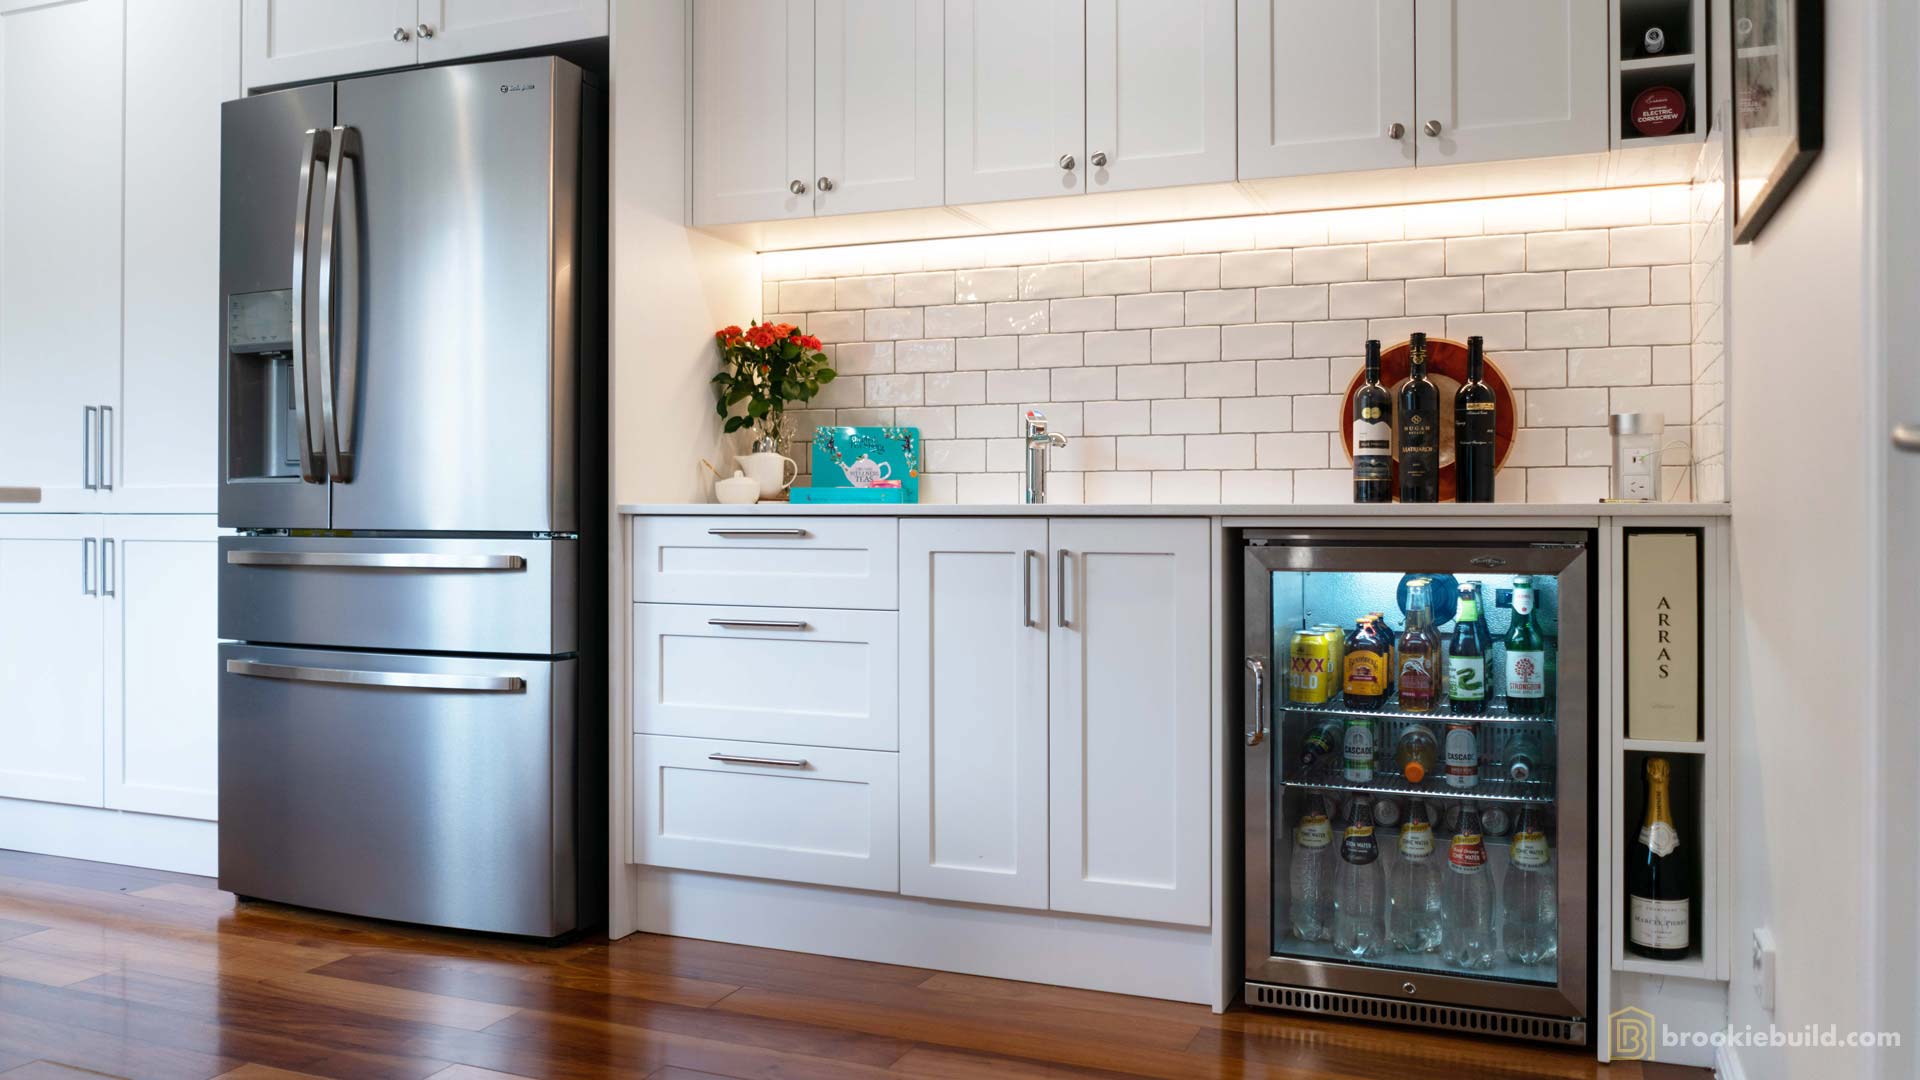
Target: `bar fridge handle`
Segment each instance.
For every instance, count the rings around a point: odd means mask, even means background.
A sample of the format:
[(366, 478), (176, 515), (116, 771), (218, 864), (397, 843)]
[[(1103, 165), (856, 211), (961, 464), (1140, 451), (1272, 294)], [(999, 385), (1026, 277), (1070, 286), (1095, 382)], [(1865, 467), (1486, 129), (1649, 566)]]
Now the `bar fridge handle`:
[(319, 483), (323, 480), (316, 463), (316, 445), (318, 441), (308, 400), (307, 333), (309, 329), (307, 289), (308, 227), (315, 165), (331, 135), (323, 129), (309, 129), (306, 133), (305, 149), (300, 166), (293, 233), (291, 318), (290, 328), (293, 408), (299, 436), (301, 478), (305, 483)]
[[(357, 171), (360, 157), (359, 136), (355, 128), (339, 126), (332, 129), (323, 202), (319, 283), (320, 398), (323, 442), (328, 475), (335, 483), (349, 483), (353, 474), (355, 401), (358, 370), (360, 248)], [(337, 240), (340, 257), (337, 266), (333, 254)], [(338, 308), (338, 334), (334, 330), (336, 304)]]
[(1267, 717), (1269, 713), (1268, 690), (1265, 662), (1258, 657), (1246, 657), (1245, 662), (1252, 697), (1251, 710), (1252, 714), (1245, 728), (1246, 744), (1251, 747), (1260, 745), (1267, 732)]

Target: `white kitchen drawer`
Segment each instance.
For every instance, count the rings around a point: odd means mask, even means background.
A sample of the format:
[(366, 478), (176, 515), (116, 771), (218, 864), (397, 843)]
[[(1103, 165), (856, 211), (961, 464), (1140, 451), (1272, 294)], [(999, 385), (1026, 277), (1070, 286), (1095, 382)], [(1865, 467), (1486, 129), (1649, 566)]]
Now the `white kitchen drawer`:
[(898, 891), (897, 763), (894, 753), (647, 735), (636, 735), (634, 743), (633, 861), (640, 864), (889, 892)]
[(897, 608), (897, 522), (891, 518), (773, 517), (667, 517), (636, 518), (635, 529), (633, 599), (637, 602), (886, 609)]
[(654, 604), (635, 604), (633, 625), (634, 731), (642, 733), (893, 751), (898, 746), (898, 615), (890, 611)]

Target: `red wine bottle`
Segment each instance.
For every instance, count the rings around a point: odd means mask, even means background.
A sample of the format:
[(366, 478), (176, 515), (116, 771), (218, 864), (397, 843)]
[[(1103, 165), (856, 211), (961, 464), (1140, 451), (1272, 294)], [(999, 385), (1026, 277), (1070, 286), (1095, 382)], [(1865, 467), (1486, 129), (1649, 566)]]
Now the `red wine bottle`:
[(1380, 343), (1376, 338), (1366, 341), (1366, 357), (1363, 384), (1355, 394), (1352, 419), (1353, 461), (1353, 502), (1358, 503), (1389, 503), (1393, 501), (1392, 466), (1392, 397), (1380, 384)]
[(1431, 503), (1439, 501), (1439, 391), (1427, 374), (1427, 343), (1425, 333), (1415, 332), (1409, 336), (1410, 379), (1399, 389), (1397, 413), (1400, 476), (1399, 493), (1402, 503)]
[(1497, 407), (1494, 391), (1484, 381), (1483, 338), (1477, 334), (1468, 338), (1468, 356), (1467, 379), (1456, 392), (1454, 406), (1454, 435), (1457, 502), (1494, 502), (1495, 442)]

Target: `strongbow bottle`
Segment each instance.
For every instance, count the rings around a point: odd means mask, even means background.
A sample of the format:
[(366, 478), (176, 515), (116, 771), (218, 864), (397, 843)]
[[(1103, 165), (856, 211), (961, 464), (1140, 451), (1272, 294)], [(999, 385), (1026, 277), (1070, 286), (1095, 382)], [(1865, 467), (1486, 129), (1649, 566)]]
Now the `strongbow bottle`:
[(1391, 503), (1393, 499), (1392, 451), (1393, 411), (1391, 395), (1380, 384), (1380, 342), (1374, 338), (1366, 342), (1364, 382), (1355, 395), (1352, 422), (1353, 456), (1353, 502), (1358, 503)]
[(1494, 955), (1494, 896), (1479, 812), (1470, 806), (1461, 808), (1448, 853), (1444, 950), (1447, 961), (1457, 967), (1478, 970), (1492, 967)]
[(1458, 607), (1453, 637), (1447, 660), (1447, 689), (1450, 708), (1454, 713), (1475, 714), (1483, 712), (1486, 700), (1486, 663), (1479, 624), (1479, 611), (1476, 590), (1468, 583), (1458, 587)]
[(1349, 809), (1349, 821), (1342, 834), (1339, 864), (1336, 869), (1336, 892), (1334, 922), (1334, 948), (1343, 954), (1356, 958), (1372, 958), (1383, 954), (1387, 948), (1385, 925), (1385, 884), (1370, 802), (1363, 797), (1354, 799)]
[(1670, 763), (1663, 757), (1650, 757), (1646, 763), (1646, 808), (1642, 827), (1629, 851), (1629, 948), (1638, 955), (1664, 960), (1685, 959), (1690, 949), (1691, 888), (1684, 859), (1677, 853), (1682, 841), (1674, 824), (1670, 798)]
[(1313, 795), (1308, 799), (1294, 830), (1294, 848), (1290, 865), (1289, 922), (1293, 937), (1305, 941), (1325, 941), (1331, 937), (1332, 894), (1329, 863), (1332, 829), (1324, 795)]
[(1502, 890), (1502, 943), (1508, 958), (1516, 962), (1531, 965), (1549, 962), (1557, 953), (1557, 896), (1544, 814), (1531, 804), (1524, 809), (1509, 849), (1509, 863)]
[(1394, 947), (1404, 952), (1425, 953), (1434, 951), (1441, 944), (1443, 903), (1439, 859), (1434, 850), (1433, 830), (1425, 803), (1416, 800), (1409, 809), (1406, 823), (1401, 829), (1398, 847), (1400, 858), (1391, 875), (1389, 910), (1389, 936)]
[(1519, 716), (1543, 715), (1545, 710), (1545, 642), (1534, 618), (1535, 594), (1531, 578), (1523, 575), (1515, 577), (1512, 592), (1512, 623), (1505, 639), (1505, 692), (1509, 714)]

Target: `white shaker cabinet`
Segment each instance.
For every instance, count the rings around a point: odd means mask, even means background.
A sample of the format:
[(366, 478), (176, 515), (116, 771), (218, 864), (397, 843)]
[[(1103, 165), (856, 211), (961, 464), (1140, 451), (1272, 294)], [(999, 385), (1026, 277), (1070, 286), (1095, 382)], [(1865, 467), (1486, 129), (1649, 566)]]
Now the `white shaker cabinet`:
[(1239, 0), (1239, 176), (1248, 179), (1408, 166), (1415, 163), (1414, 74), (1415, 0), (1351, 0), (1333, 5), (1316, 0)]
[(1050, 907), (1058, 911), (1191, 925), (1210, 923), (1211, 571), (1205, 520), (1057, 518), (1049, 522), (1054, 574), (1050, 638)]
[(419, 63), (437, 63), (486, 54), (607, 36), (609, 21), (608, 0), (417, 0), (416, 27)]
[[(94, 515), (0, 515), (0, 748), (0, 797), (98, 807), (102, 801), (105, 602), (99, 561), (101, 517)], [(205, 640), (210, 654), (213, 641), (210, 632)]]
[(693, 218), (698, 225), (808, 217), (814, 214), (814, 63), (811, 46), (814, 30), (814, 0), (702, 0), (693, 10)]
[(1590, 0), (1416, 0), (1418, 155), (1421, 166), (1599, 152), (1608, 150), (1608, 5)]
[(943, 198), (943, 12), (941, 0), (814, 0), (815, 14), (813, 71), (815, 212), (822, 215), (936, 206)]
[(1048, 898), (1047, 523), (1044, 519), (987, 518), (979, 519), (906, 519), (900, 523), (900, 721), (901, 893), (937, 899), (1045, 909)]
[(214, 516), (123, 515), (104, 518), (100, 543), (100, 594), (105, 607), (104, 805), (111, 809), (210, 820), (217, 818), (217, 528)]
[(418, 58), (415, 42), (418, 8), (415, 0), (245, 0), (242, 15), (244, 80), (248, 88), (307, 81), (414, 64)]
[(1086, 190), (1086, 33), (1084, 0), (947, 0), (945, 36), (946, 134), (946, 203), (961, 204), (1078, 193)]
[(1086, 186), (1089, 191), (1128, 190), (1234, 180), (1236, 173), (1235, 0), (1195, 0), (1172, 3), (1161, 0), (1088, 0), (1086, 7)]
[(66, 512), (102, 509), (103, 408), (118, 398), (120, 370), (123, 66), (124, 19), (121, 0), (79, 0), (69, 3), (0, 10), (0, 286), (0, 484), (38, 486), (44, 494), (38, 510)]

